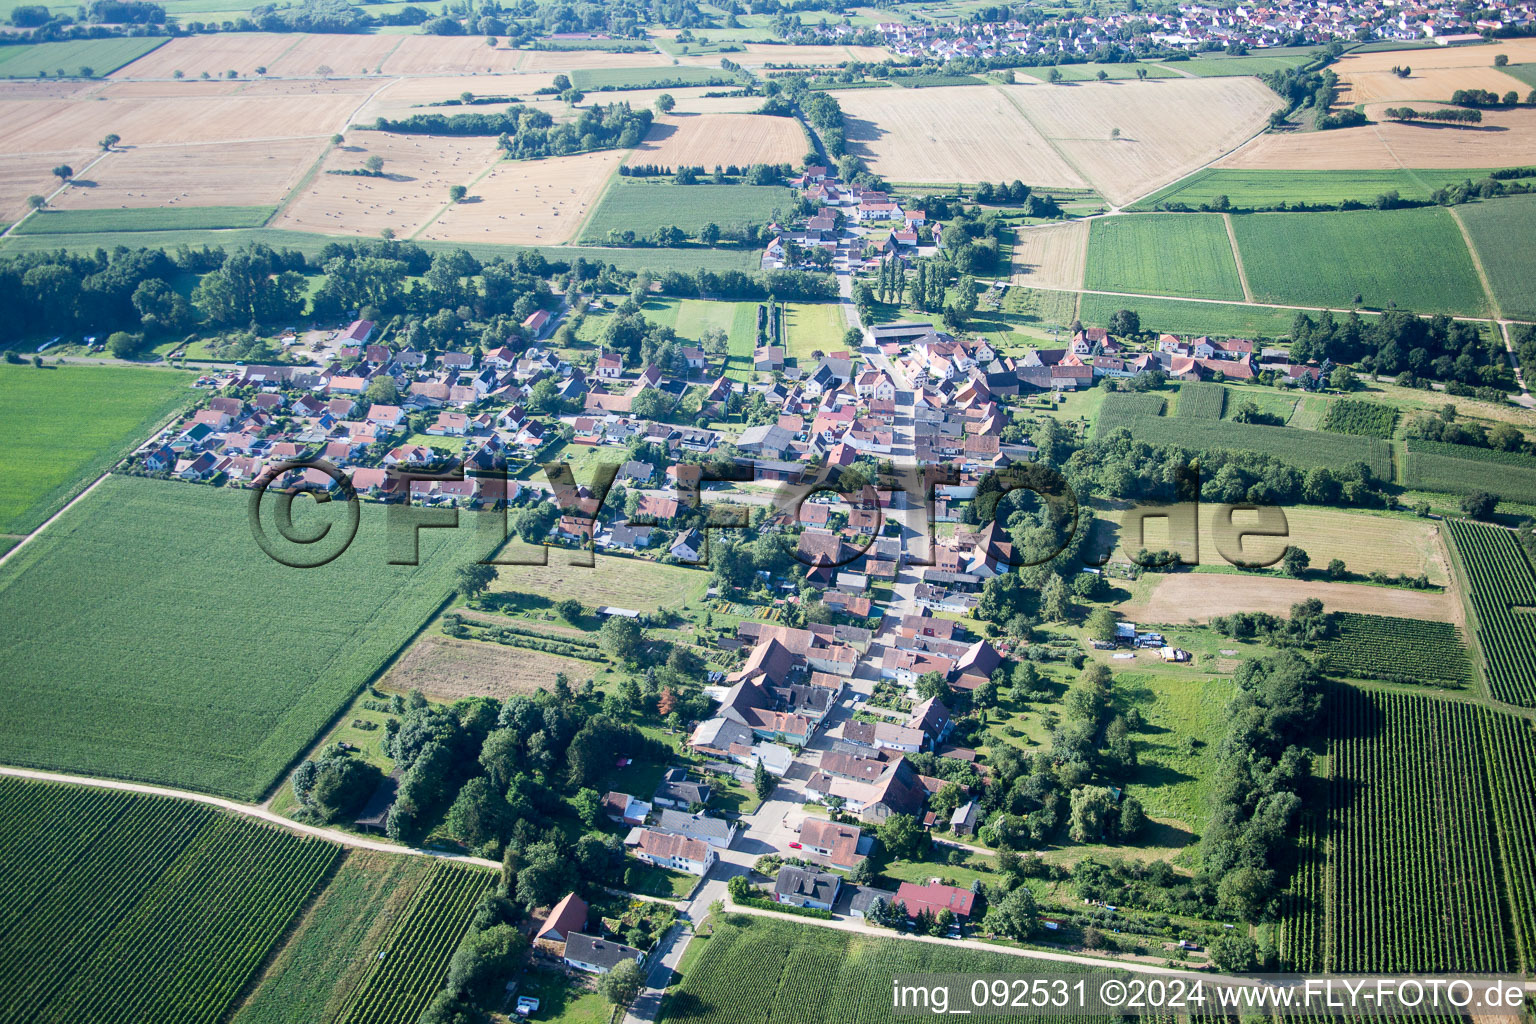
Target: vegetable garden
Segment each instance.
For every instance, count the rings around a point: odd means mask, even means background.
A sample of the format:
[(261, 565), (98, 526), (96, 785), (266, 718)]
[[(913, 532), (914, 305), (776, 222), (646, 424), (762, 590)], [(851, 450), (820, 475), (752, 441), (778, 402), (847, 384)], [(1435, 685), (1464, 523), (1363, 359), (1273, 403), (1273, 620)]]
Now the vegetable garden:
[(0, 778), (0, 891), (5, 894), (0, 935), (0, 1022), (218, 1022), (309, 896), (323, 882), (341, 848), (183, 801)]
[(1512, 532), (1497, 527), (1460, 520), (1449, 520), (1450, 534), (1468, 575), (1467, 588), (1477, 620), (1476, 633), (1484, 656), (1491, 695), (1498, 700), (1525, 707), (1536, 706), (1536, 610), (1515, 610), (1536, 608), (1536, 573)]
[(468, 928), (471, 910), (494, 879), (487, 871), (439, 861), (414, 895), (412, 902), (386, 937), (380, 950), (366, 952), (376, 958), (340, 1018), (341, 1024), (414, 1024), (445, 980), (451, 956)]
[(1472, 679), (1472, 669), (1463, 638), (1455, 625), (1445, 622), (1337, 612), (1333, 618), (1337, 634), (1315, 643), (1315, 648), (1325, 659), (1327, 669), (1336, 674), (1353, 677), (1457, 687), (1466, 686)]

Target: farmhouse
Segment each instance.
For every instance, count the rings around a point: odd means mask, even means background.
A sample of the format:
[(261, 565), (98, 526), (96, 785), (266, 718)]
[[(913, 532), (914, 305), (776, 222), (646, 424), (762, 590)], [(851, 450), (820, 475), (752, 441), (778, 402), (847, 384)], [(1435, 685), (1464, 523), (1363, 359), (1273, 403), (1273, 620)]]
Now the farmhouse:
[(656, 866), (702, 876), (707, 874), (717, 857), (715, 848), (709, 843), (702, 840), (654, 829), (636, 827), (626, 836), (625, 843), (639, 860)]
[(643, 951), (608, 940), (577, 932), (567, 939), (563, 958), (565, 963), (576, 969), (595, 974), (606, 974), (623, 961), (628, 960), (643, 963), (645, 955)]

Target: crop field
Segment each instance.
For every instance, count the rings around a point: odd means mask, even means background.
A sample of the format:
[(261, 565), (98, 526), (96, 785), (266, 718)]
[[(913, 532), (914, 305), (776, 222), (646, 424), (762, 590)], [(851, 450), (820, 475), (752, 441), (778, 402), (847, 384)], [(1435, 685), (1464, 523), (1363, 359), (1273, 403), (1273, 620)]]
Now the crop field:
[(1205, 55), (1186, 61), (1169, 62), (1166, 67), (1199, 77), (1242, 76), (1257, 76), (1285, 68), (1298, 67), (1313, 59), (1314, 53), (1297, 53), (1281, 55), (1262, 54), (1246, 56)]
[(1463, 688), (1471, 682), (1473, 675), (1466, 645), (1458, 629), (1450, 623), (1341, 613), (1333, 618), (1338, 634), (1314, 645), (1329, 671), (1343, 676)]
[(1445, 103), (1457, 89), (1485, 89), (1502, 95), (1511, 89), (1522, 91), (1522, 82), (1494, 67), (1441, 69), (1421, 67), (1406, 54), (1403, 61), (1412, 67), (1412, 74), (1405, 79), (1390, 71), (1357, 71), (1348, 67), (1348, 57), (1338, 65), (1339, 83), (1338, 104), (1342, 107), (1374, 103)]
[(1486, 176), (1488, 169), (1392, 170), (1244, 170), (1222, 167), (1206, 168), (1135, 203), (1135, 210), (1149, 210), (1162, 203), (1177, 203), (1192, 207), (1212, 203), (1224, 195), (1235, 209), (1264, 208), (1285, 204), (1337, 205), (1349, 200), (1367, 203), (1385, 192), (1396, 191), (1404, 200), (1427, 201), (1435, 189), (1469, 178), (1476, 181)]
[(643, 239), (665, 226), (676, 226), (692, 237), (710, 222), (724, 228), (737, 228), (750, 224), (764, 224), (773, 219), (775, 210), (790, 210), (794, 201), (794, 191), (784, 188), (768, 186), (699, 184), (678, 186), (667, 180), (620, 178), (614, 182), (582, 229), (581, 239), (601, 245), (611, 230), (633, 230)]
[(1012, 252), (1012, 269), (1014, 282), (1021, 285), (1071, 289), (1082, 289), (1089, 232), (1089, 222), (1074, 220), (1017, 229)]
[[(1485, 111), (1481, 126), (1459, 127), (1450, 124), (1400, 123), (1385, 119), (1379, 106), (1372, 105), (1366, 113), (1379, 123), (1327, 131), (1261, 135), (1219, 163), (1221, 168), (1329, 170), (1423, 168), (1466, 168), (1469, 147), (1476, 147), (1476, 162), (1485, 167), (1517, 167), (1536, 161), (1536, 109), (1524, 107)], [(1395, 54), (1395, 62), (1417, 65), (1416, 54)]]
[[(254, 75), (256, 66), (271, 67), (300, 40), (298, 36), (280, 33), (216, 33), (194, 35), (170, 40), (163, 46), (119, 70), (115, 79), (171, 79), (175, 71), (180, 70), (187, 78), (196, 79), (205, 71), (212, 76), (221, 77), (231, 69), (247, 77)], [(343, 45), (353, 37), (343, 35), (338, 42)]]
[(48, 196), (59, 186), (58, 179), (51, 175), (50, 168), (61, 162), (76, 168), (83, 167), (98, 154), (90, 150), (73, 149), (44, 157), (35, 154), (0, 153), (0, 223), (12, 223), (29, 211), (28, 197), (34, 194)]
[(1384, 438), (1392, 437), (1398, 416), (1398, 411), (1396, 407), (1382, 403), (1349, 399), (1339, 399), (1330, 402), (1321, 425), (1321, 430), (1338, 433)]
[(93, 76), (104, 76), (143, 56), (165, 42), (165, 37), (126, 37), (39, 43), (0, 48), (0, 78), (32, 79), (44, 75), (81, 76), (82, 68), (90, 68)]
[(236, 1024), (294, 1024), (299, 1021), (333, 1021), (347, 997), (368, 968), (385, 930), (406, 905), (431, 868), (431, 859), (346, 849), (333, 876), (295, 925), (293, 932), (262, 973), (253, 990), (230, 1018)]
[(671, 115), (655, 121), (646, 137), (627, 159), (628, 164), (650, 164), (673, 168), (695, 166), (711, 171), (718, 167), (732, 166), (745, 167), (755, 163), (798, 163), (809, 145), (798, 119), (763, 115), (718, 113), (683, 116)]
[[(43, 369), (0, 364), (0, 421), (8, 425), (7, 441), (0, 453), (0, 532), (21, 534), (33, 530), (95, 478), (137, 446), (173, 412), (192, 401), (191, 374), (124, 367), (61, 366)], [(93, 413), (83, 418), (75, 413), (83, 406)]]
[(1192, 383), (1183, 383), (1179, 388), (1175, 405), (1176, 415), (1180, 417), (1210, 420), (1221, 420), (1228, 392), (1220, 384)]
[[(998, 87), (1043, 137), (1103, 196), (1115, 204), (1126, 204), (1181, 177), (1237, 148), (1263, 129), (1269, 113), (1282, 105), (1278, 96), (1256, 79), (1243, 77), (1175, 78), (1145, 81), (1091, 82), (1071, 86), (1021, 85)], [(995, 181), (1022, 177), (1027, 184), (1036, 184), (1026, 175), (1013, 172), (986, 177)]]
[(1460, 207), (1455, 214), (1465, 227), (1479, 258), (1500, 314), (1505, 317), (1536, 320), (1536, 266), (1528, 246), (1520, 239), (1529, 239), (1536, 230), (1536, 196), (1516, 196)]
[(434, 864), (409, 905), (382, 942), (381, 954), (354, 992), (340, 1019), (340, 1024), (413, 1024), (446, 979), (449, 960), (468, 927), (473, 906), (494, 881), (494, 875), (483, 870), (440, 862)]
[[(1017, 974), (1038, 963), (1012, 955), (856, 934), (784, 920), (744, 915), (728, 915), (718, 920), (702, 952), (664, 1004), (660, 1019), (677, 1024), (892, 1024), (904, 1018), (892, 1012), (891, 984), (892, 975), (930, 973)], [(1054, 963), (1051, 972), (1076, 970), (1070, 964)], [(1025, 1017), (999, 1016), (1000, 1021), (1023, 1021)], [(1079, 1018), (1062, 1018), (1075, 1024)]]
[[(1103, 71), (1112, 80), (1135, 79), (1138, 70), (1145, 71), (1148, 78), (1174, 78), (1180, 76), (1168, 66), (1154, 63), (1134, 62), (1101, 64), (1097, 63), (1073, 64), (1063, 64), (1055, 67), (1062, 82), (1087, 82), (1096, 80), (1098, 72)], [(1048, 66), (1019, 68), (1017, 74), (1027, 75), (1042, 82), (1047, 81), (1052, 68)]]
[(1406, 455), (1403, 476), (1404, 485), (1410, 489), (1462, 494), (1484, 491), (1498, 495), (1501, 499), (1536, 505), (1536, 460), (1529, 456), (1462, 445), (1445, 444), (1418, 439), (1409, 439), (1406, 443)]
[(1078, 315), (1085, 324), (1105, 326), (1113, 313), (1121, 309), (1130, 309), (1138, 313), (1143, 329), (1169, 333), (1218, 337), (1277, 338), (1288, 336), (1296, 311), (1248, 305), (1084, 293)]
[(1380, 439), (1302, 430), (1296, 428), (1177, 417), (1151, 416), (1127, 410), (1119, 395), (1110, 395), (1106, 401), (1096, 428), (1101, 437), (1121, 426), (1129, 428), (1134, 438), (1151, 444), (1176, 445), (1192, 450), (1233, 449), (1253, 451), (1271, 455), (1293, 466), (1304, 469), (1313, 466), (1339, 467), (1357, 461), (1365, 461), (1379, 478), (1389, 479), (1391, 475), (1390, 447)]
[[(50, 204), (55, 210), (160, 208), (163, 213), (149, 227), (174, 226), (181, 208), (265, 208), (269, 214), (292, 190), (323, 153), (327, 142), (320, 139), (287, 139), (268, 142), (133, 148), (114, 152), (93, 166), (88, 174), (92, 187), (70, 187)], [(260, 226), (255, 223), (202, 225), (212, 227)]]
[[(275, 228), (317, 232), (335, 235), (377, 235), (386, 227), (406, 239), (431, 223), (434, 215), (448, 204), (448, 189), (455, 184), (469, 185), (497, 163), (500, 151), (494, 138), (438, 138), (369, 131), (350, 134), (347, 146), (333, 148), (327, 155), (318, 174), (283, 209), (273, 223)], [(330, 172), (360, 170), (371, 155), (383, 158), (382, 178)]]
[(573, 87), (586, 92), (613, 90), (663, 88), (673, 86), (729, 86), (738, 85), (740, 80), (737, 76), (719, 69), (685, 66), (668, 66), (655, 68), (612, 68), (576, 70), (570, 75)]
[(1198, 298), (1242, 300), (1243, 292), (1225, 223), (1219, 215), (1185, 214), (1153, 214), (1097, 219), (1091, 222), (1084, 287), (1095, 290), (1184, 296)]
[(6, 854), (0, 866), (0, 890), (6, 894), (0, 994), (0, 1020), (11, 1022), (216, 1022), (332, 866), (340, 847), (183, 801), (6, 779), (0, 781), (0, 804), (5, 810), (0, 840)]
[(875, 173), (896, 181), (930, 183), (1021, 180), (1032, 186), (1086, 188), (1089, 183), (1061, 157), (1041, 133), (999, 89), (865, 89), (835, 93), (844, 113), (849, 150), (864, 159)]
[[(1336, 557), (1345, 562), (1348, 571), (1364, 576), (1377, 571), (1391, 575), (1426, 576), (1431, 584), (1445, 586), (1450, 580), (1438, 527), (1432, 522), (1415, 518), (1399, 518), (1325, 507), (1291, 506), (1283, 509), (1288, 528), (1286, 537), (1250, 537), (1243, 541), (1243, 553), (1261, 560), (1278, 556), (1289, 543), (1307, 551), (1314, 566), (1323, 566)], [(1198, 544), (1202, 561), (1212, 562), (1221, 560), (1216, 544), (1216, 520), (1219, 507), (1206, 501), (1199, 506)], [(1152, 541), (1147, 547), (1154, 550), (1170, 546), (1162, 539), (1170, 533), (1166, 520), (1147, 519), (1145, 529)], [(1098, 512), (1100, 520), (1118, 525), (1128, 522), (1128, 512), (1104, 508)], [(1241, 528), (1257, 522), (1255, 514), (1234, 511), (1232, 523)], [(1124, 553), (1127, 560), (1136, 547), (1121, 529), (1120, 543), (1132, 547)], [(1280, 584), (1280, 579), (1255, 577), (1255, 585)], [(1356, 588), (1392, 593), (1384, 588)]]
[(802, 369), (814, 368), (816, 361), (812, 353), (819, 350), (824, 354), (848, 349), (843, 340), (849, 326), (839, 303), (804, 303), (784, 303), (784, 327), (787, 358), (795, 359)]
[[(455, 568), (487, 553), (495, 542), (471, 519), (456, 530), (422, 531), (419, 566), (391, 566), (382, 507), (366, 505), (352, 547), (321, 569), (292, 569), (267, 557), (251, 537), (247, 492), (113, 476), (0, 568), (0, 638), (9, 653), (8, 672), (13, 685), (0, 735), (0, 758), (8, 763), (161, 783), (251, 799), (258, 797), (334, 715), (450, 594)], [(100, 686), (101, 651), (114, 652), (113, 686)], [(296, 504), (301, 530), (324, 514)], [(80, 621), (90, 622), (92, 643), (81, 643), (78, 632)], [(85, 580), (112, 579), (110, 588), (85, 584)], [(62, 704), (72, 709), (66, 720), (56, 713)]]
[(1468, 577), (1467, 591), (1477, 620), (1475, 632), (1484, 657), (1490, 692), (1495, 699), (1523, 707), (1536, 706), (1536, 614), (1518, 609), (1536, 608), (1536, 573), (1511, 531), (1454, 518), (1448, 521), (1452, 538)]
[(16, 234), (90, 234), (123, 231), (186, 230), (260, 227), (274, 212), (274, 207), (200, 207), (189, 206), (160, 209), (89, 209), (41, 211), (16, 227)]
[[(470, 185), (467, 200), (451, 205), (416, 236), (421, 240), (476, 241), (500, 244), (557, 244), (569, 241), (592, 212), (622, 158), (622, 151), (612, 150), (531, 161), (503, 160), (496, 162), (490, 172)], [(447, 201), (446, 188), (440, 187), (432, 198), (441, 204)]]
[(1393, 302), (1400, 308), (1423, 313), (1441, 312), (1483, 315), (1488, 304), (1462, 235), (1448, 211), (1439, 207), (1413, 210), (1254, 214), (1232, 217), (1236, 239), (1254, 297), (1261, 301), (1347, 308), (1358, 294), (1364, 305), (1383, 309)]
[[(1519, 945), (1530, 936), (1531, 923), (1511, 920), (1499, 895), (1507, 888), (1498, 863), (1503, 856), (1529, 861), (1529, 851), (1511, 847), (1530, 838), (1533, 827), (1528, 785), (1533, 769), (1528, 725), (1474, 705), (1415, 696), (1340, 688), (1333, 693), (1328, 721), (1333, 828), (1324, 889), (1328, 894), (1325, 971), (1344, 973), (1367, 971), (1516, 971), (1531, 955)], [(1529, 908), (1530, 877), (1514, 878), (1513, 903)], [(1434, 751), (1434, 757), (1403, 757), (1410, 750)]]

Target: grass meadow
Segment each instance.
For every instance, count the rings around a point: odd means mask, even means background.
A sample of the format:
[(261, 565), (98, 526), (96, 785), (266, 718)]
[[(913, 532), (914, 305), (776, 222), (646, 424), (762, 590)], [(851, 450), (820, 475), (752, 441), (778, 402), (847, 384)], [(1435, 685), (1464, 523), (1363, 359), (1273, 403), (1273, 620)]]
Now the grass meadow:
[(1133, 210), (1151, 210), (1161, 203), (1179, 203), (1193, 207), (1212, 203), (1224, 195), (1235, 208), (1265, 208), (1285, 204), (1339, 205), (1347, 201), (1369, 203), (1384, 192), (1395, 191), (1405, 200), (1428, 201), (1433, 190), (1470, 178), (1475, 181), (1487, 176), (1487, 169), (1451, 170), (1265, 170), (1206, 168), (1161, 190), (1134, 205)]
[(811, 355), (816, 350), (824, 354), (845, 349), (844, 338), (849, 326), (839, 303), (809, 303), (791, 302), (784, 305), (786, 357), (797, 361), (797, 365), (803, 370), (813, 369), (818, 361)]
[(40, 43), (0, 48), (0, 78), (34, 78), (57, 75), (62, 71), (65, 76), (80, 76), (83, 68), (89, 68), (95, 77), (105, 76), (157, 48), (170, 37), (161, 36), (78, 40)]
[(1084, 293), (1079, 314), (1084, 324), (1106, 326), (1113, 313), (1121, 309), (1131, 309), (1139, 314), (1142, 329), (1168, 333), (1222, 337), (1275, 338), (1288, 336), (1294, 317), (1294, 311), (1249, 305), (1187, 301)]
[(1244, 296), (1230, 242), (1223, 219), (1218, 215), (1194, 214), (1155, 214), (1101, 218), (1091, 222), (1084, 288), (1098, 290), (1241, 301)]
[(1257, 301), (1348, 308), (1358, 295), (1363, 306), (1380, 309), (1394, 303), (1400, 308), (1421, 313), (1486, 314), (1488, 303), (1465, 242), (1449, 211), (1435, 207), (1408, 210), (1253, 214), (1231, 218), (1250, 286)]
[(584, 226), (581, 237), (584, 242), (600, 245), (607, 240), (610, 231), (635, 231), (642, 239), (651, 236), (659, 228), (674, 225), (693, 238), (710, 222), (726, 229), (770, 222), (778, 209), (790, 210), (794, 201), (794, 191), (782, 187), (768, 186), (697, 184), (677, 186), (668, 179), (645, 179), (621, 177), (613, 183)]
[(125, 209), (43, 210), (26, 219), (16, 229), (17, 234), (86, 234), (126, 231), (193, 230), (260, 227), (273, 213), (272, 207), (235, 207), (231, 206)]
[[(171, 785), (256, 800), (451, 594), (455, 569), (491, 551), (498, 538), (466, 513), (459, 528), (420, 531), (418, 565), (391, 565), (383, 507), (364, 504), (355, 540), (336, 560), (317, 568), (290, 568), (271, 559), (256, 545), (248, 517), (249, 492), (113, 475), (0, 569), (0, 643), (8, 653), (9, 705), (0, 726), (0, 759), (6, 763)], [(307, 532), (325, 521), (341, 536), (340, 507), (300, 501), (293, 506), (297, 528)], [(263, 522), (275, 533), (270, 509)]]
[(0, 364), (0, 422), (7, 424), (7, 440), (0, 452), (0, 533), (20, 534), (33, 530), (95, 478), (128, 453), (176, 410), (190, 403), (195, 395), (187, 387), (194, 375), (172, 371), (114, 366), (50, 366), (42, 368)]
[(668, 87), (723, 85), (738, 85), (739, 81), (736, 76), (719, 69), (685, 66), (670, 66), (657, 68), (619, 68), (585, 69), (571, 72), (572, 85), (581, 91), (618, 90), (635, 90)]
[(1456, 211), (1472, 240), (1500, 313), (1504, 317), (1536, 320), (1536, 263), (1531, 254), (1531, 239), (1536, 236), (1536, 196), (1527, 195), (1498, 199), (1459, 207)]
[[(1176, 71), (1158, 64), (1127, 62), (1103, 64), (1064, 64), (1055, 67), (1062, 82), (1080, 82), (1097, 80), (1098, 72), (1103, 71), (1110, 80), (1134, 79), (1138, 69), (1145, 71), (1148, 78), (1172, 78), (1179, 77)], [(1016, 73), (1046, 82), (1052, 68), (1048, 66), (1019, 68)]]

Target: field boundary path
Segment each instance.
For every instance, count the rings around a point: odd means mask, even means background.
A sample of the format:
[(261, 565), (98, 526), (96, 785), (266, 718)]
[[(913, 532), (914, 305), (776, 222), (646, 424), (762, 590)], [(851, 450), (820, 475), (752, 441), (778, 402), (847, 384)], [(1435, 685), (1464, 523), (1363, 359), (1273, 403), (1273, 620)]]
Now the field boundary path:
[(502, 864), (489, 859), (401, 845), (383, 841), (371, 840), (338, 830), (299, 823), (260, 807), (202, 793), (146, 784), (41, 771), (0, 765), (0, 775), (40, 781), (83, 786), (178, 799), (205, 804), (227, 811), (253, 817), (294, 832), (326, 840), (346, 847), (377, 852), (432, 857), (499, 871)]
[(1232, 219), (1230, 213), (1223, 213), (1222, 217), (1232, 251), (1244, 298), (1244, 302), (1250, 304), (1254, 302), (1254, 297), (1247, 278)]
[(70, 509), (73, 505), (83, 499), (111, 474), (109, 469), (75, 496), (68, 502), (31, 532), (27, 534), (13, 547), (0, 558), (0, 566), (20, 551), (43, 531), (48, 526)]
[(1497, 321), (1502, 322), (1502, 311), (1488, 277), (1479, 252), (1465, 224), (1455, 207), (1448, 207), (1449, 215), (1456, 225), (1467, 249), (1481, 286), (1485, 294), (1492, 317)]

